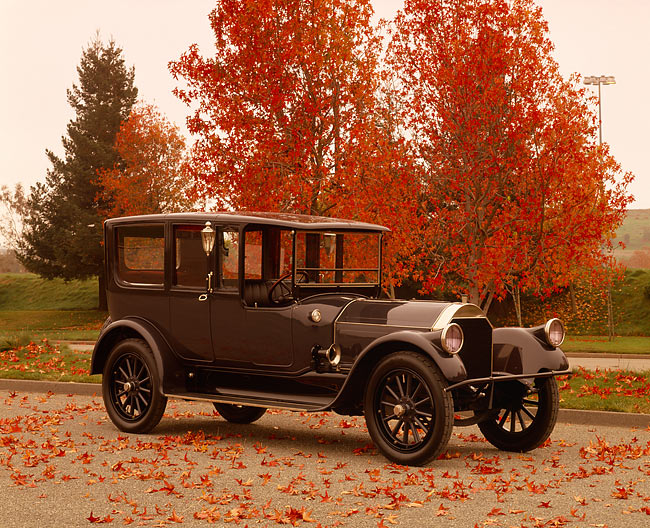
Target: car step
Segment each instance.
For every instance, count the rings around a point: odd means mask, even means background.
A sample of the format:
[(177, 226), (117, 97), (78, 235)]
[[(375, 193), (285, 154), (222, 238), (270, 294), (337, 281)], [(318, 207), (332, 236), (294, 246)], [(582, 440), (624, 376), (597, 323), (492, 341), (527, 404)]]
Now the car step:
[(181, 393), (170, 393), (165, 395), (171, 398), (177, 398), (187, 400), (194, 400), (241, 405), (269, 408), (274, 408), (297, 411), (312, 411), (325, 410), (332, 401), (331, 397), (319, 397), (311, 395), (303, 397), (298, 401), (289, 399), (253, 397), (236, 394), (226, 393), (215, 394), (203, 393), (183, 392)]

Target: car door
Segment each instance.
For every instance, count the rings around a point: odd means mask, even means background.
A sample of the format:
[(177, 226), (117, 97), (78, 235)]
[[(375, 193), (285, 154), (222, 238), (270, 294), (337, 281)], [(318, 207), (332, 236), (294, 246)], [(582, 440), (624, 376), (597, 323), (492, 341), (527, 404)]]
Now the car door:
[(204, 224), (173, 224), (171, 228), (171, 282), (169, 291), (171, 334), (174, 350), (185, 359), (198, 361), (213, 362), (213, 356), (210, 317), (210, 303), (199, 299), (206, 291), (208, 273), (213, 269), (214, 256), (207, 257), (202, 247), (201, 234)]
[[(268, 286), (268, 275), (278, 275), (269, 262), (269, 244), (273, 237), (269, 230), (260, 228), (241, 232), (235, 229), (223, 228), (220, 242), (219, 257), (219, 287), (212, 296), (213, 308), (212, 323), (214, 352), (217, 363), (237, 365), (250, 368), (265, 367), (286, 368), (292, 364), (291, 316), (293, 306), (269, 306), (265, 297)], [(260, 302), (245, 302), (246, 296), (241, 295), (241, 288), (257, 288)]]

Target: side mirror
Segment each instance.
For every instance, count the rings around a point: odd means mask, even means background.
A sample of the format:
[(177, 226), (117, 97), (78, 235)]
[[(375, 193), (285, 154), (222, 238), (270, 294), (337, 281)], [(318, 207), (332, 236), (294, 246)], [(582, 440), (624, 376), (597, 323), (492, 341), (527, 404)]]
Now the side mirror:
[(207, 256), (209, 256), (213, 249), (216, 238), (216, 232), (212, 227), (211, 222), (207, 221), (204, 228), (201, 232), (202, 243), (203, 249)]

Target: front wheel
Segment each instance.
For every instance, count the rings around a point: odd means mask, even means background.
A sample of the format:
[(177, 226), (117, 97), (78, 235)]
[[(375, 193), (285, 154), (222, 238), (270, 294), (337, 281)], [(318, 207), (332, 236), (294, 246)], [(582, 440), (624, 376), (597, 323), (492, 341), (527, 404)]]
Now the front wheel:
[[(499, 396), (503, 407), (489, 419), (478, 424), (479, 429), (490, 443), (501, 450), (519, 452), (523, 452), (533, 450), (547, 440), (554, 428), (557, 418), (559, 406), (559, 393), (556, 380), (552, 377), (536, 378), (534, 388), (520, 392), (511, 390)], [(521, 390), (522, 384), (518, 384)]]
[(256, 421), (264, 415), (267, 409), (263, 408), (241, 405), (218, 403), (212, 404), (220, 415), (229, 422), (240, 424), (248, 424)]
[(113, 423), (122, 431), (133, 433), (141, 433), (150, 431), (160, 422), (167, 403), (167, 399), (160, 390), (160, 380), (157, 368), (150, 348), (142, 339), (127, 339), (118, 343), (109, 354), (103, 373), (102, 387), (103, 397), (108, 414)]
[(444, 450), (451, 435), (453, 424), (453, 401), (450, 393), (445, 391), (446, 384), (437, 367), (431, 360), (422, 355), (407, 350), (386, 356), (377, 365), (371, 373), (366, 389), (364, 401), (364, 411), (369, 432), (374, 442), (382, 453), (390, 460), (402, 465), (420, 465), (425, 464), (437, 456)]

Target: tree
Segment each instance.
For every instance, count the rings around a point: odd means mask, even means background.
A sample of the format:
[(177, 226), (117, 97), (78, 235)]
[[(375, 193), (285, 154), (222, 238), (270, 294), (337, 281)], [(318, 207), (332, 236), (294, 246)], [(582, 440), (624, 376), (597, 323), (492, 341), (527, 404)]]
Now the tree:
[(183, 78), (188, 87), (174, 91), (180, 99), (196, 108), (188, 121), (188, 130), (199, 138), (193, 146), (191, 165), (199, 183), (198, 194), (216, 201), (217, 207), (297, 212), (311, 214), (332, 214), (336, 208), (341, 182), (346, 179), (360, 154), (357, 139), (368, 131), (367, 124), (372, 118), (378, 80), (378, 60), (382, 45), (377, 30), (371, 26), (372, 9), (370, 0), (267, 0), (261, 1), (219, 0), (209, 17), (215, 37), (215, 48), (213, 57), (203, 57), (195, 44), (169, 67), (175, 79)]
[(27, 199), (21, 184), (17, 184), (13, 191), (8, 187), (4, 185), (0, 188), (0, 242), (4, 239), (4, 243), (13, 251), (17, 248), (22, 232), (22, 219), (26, 216), (27, 206)]
[(121, 161), (109, 169), (100, 169), (98, 183), (102, 191), (97, 198), (100, 203), (109, 204), (108, 208), (98, 211), (105, 217), (174, 212), (188, 209), (192, 206), (191, 195), (191, 180), (183, 171), (185, 148), (185, 142), (177, 127), (171, 123), (152, 105), (137, 105), (132, 110), (127, 120), (123, 122), (116, 136), (115, 147)]
[(429, 291), (444, 280), (447, 287), (468, 294), (470, 301), (488, 307), (493, 297), (525, 289), (542, 295), (559, 286), (568, 284), (578, 269), (598, 270), (608, 263), (607, 250), (617, 226), (621, 224), (630, 196), (625, 192), (632, 175), (624, 175), (607, 150), (594, 144), (596, 120), (576, 79), (563, 80), (551, 55), (552, 47), (540, 8), (531, 0), (406, 0), (403, 11), (397, 15), (387, 61), (398, 82), (398, 95), (404, 102), (403, 118), (410, 132), (418, 163), (422, 166), (431, 220), (443, 228), (435, 233), (441, 237), (422, 241), (442, 264), (442, 272), (435, 277), (423, 274), (424, 289)]
[(45, 184), (37, 183), (31, 190), (24, 225), (24, 232), (17, 251), (19, 259), (27, 269), (47, 278), (61, 277), (67, 280), (99, 276), (100, 307), (106, 307), (104, 280), (101, 218), (97, 210), (109, 208), (108, 203), (95, 203), (95, 197), (102, 192), (97, 183), (98, 171), (115, 166), (121, 162), (114, 146), (115, 138), (121, 124), (128, 116), (137, 96), (137, 89), (134, 85), (134, 68), (126, 69), (121, 49), (112, 40), (104, 45), (97, 36), (83, 51), (80, 64), (77, 69), (79, 80), (67, 93), (67, 99), (77, 115), (67, 126), (67, 136), (62, 138), (65, 155), (61, 159), (51, 151), (46, 151), (53, 167), (48, 171)]

